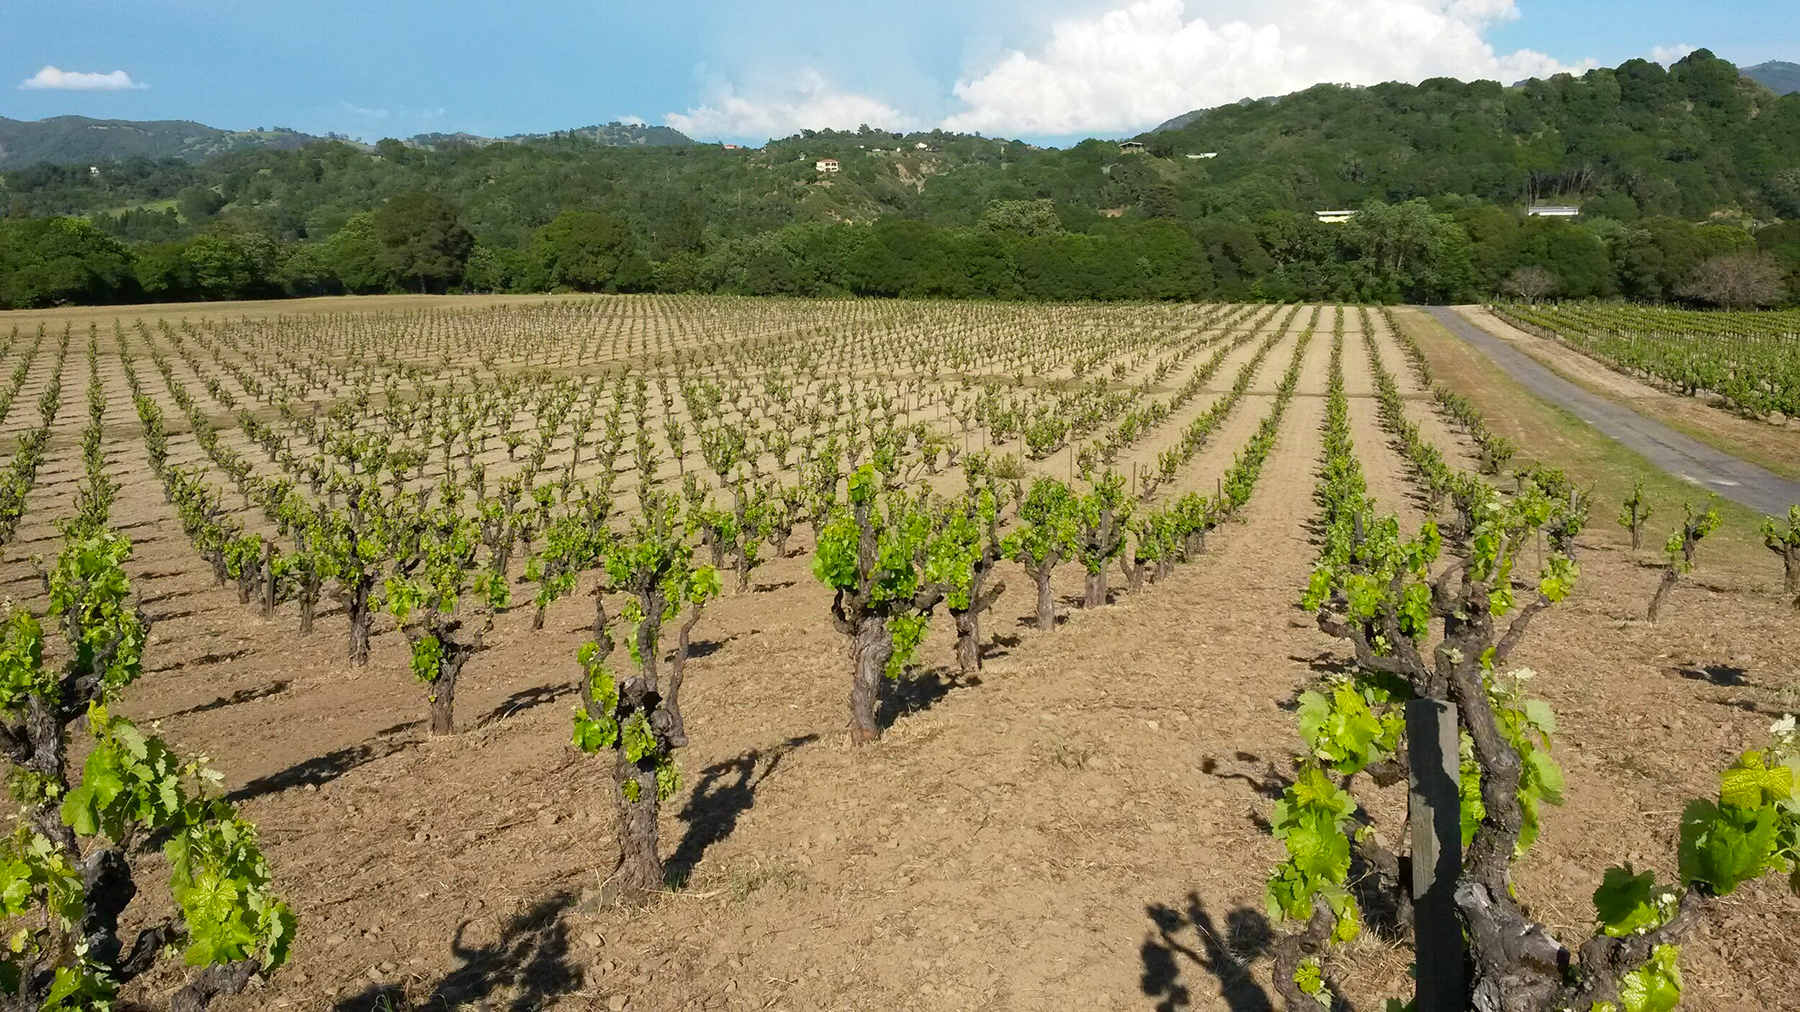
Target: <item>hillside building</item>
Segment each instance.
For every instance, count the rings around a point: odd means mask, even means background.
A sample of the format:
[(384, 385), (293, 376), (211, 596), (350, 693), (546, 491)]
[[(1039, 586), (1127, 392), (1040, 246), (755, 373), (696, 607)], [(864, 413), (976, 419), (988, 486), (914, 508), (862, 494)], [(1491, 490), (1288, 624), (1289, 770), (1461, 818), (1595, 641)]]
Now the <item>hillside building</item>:
[(1360, 212), (1352, 209), (1340, 209), (1338, 210), (1324, 210), (1314, 211), (1319, 223), (1326, 224), (1346, 223), (1356, 216)]
[(815, 170), (820, 173), (836, 173), (840, 171), (839, 161), (834, 158), (823, 158), (816, 161), (815, 166)]
[(1565, 218), (1577, 217), (1581, 214), (1579, 206), (1534, 206), (1527, 209), (1527, 216), (1532, 217)]
[(1121, 153), (1126, 154), (1144, 154), (1146, 149), (1142, 142), (1132, 141), (1126, 141), (1119, 144)]

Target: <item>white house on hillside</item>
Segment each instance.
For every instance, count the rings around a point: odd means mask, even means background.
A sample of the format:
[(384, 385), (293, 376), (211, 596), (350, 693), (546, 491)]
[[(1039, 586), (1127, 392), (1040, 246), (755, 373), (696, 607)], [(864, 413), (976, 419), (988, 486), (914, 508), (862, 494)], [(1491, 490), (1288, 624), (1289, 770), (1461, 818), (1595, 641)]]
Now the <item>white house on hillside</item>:
[(1218, 157), (1218, 152), (1207, 152), (1203, 153), (1188, 153), (1185, 157), (1190, 160), (1196, 160), (1213, 159)]
[(838, 160), (834, 158), (823, 158), (816, 161), (815, 166), (816, 171), (820, 173), (836, 173), (840, 171), (840, 166)]
[(1359, 212), (1351, 209), (1342, 209), (1338, 210), (1322, 210), (1314, 212), (1319, 223), (1342, 223), (1347, 222), (1356, 216)]
[(1528, 208), (1527, 213), (1529, 217), (1547, 217), (1570, 218), (1579, 216), (1581, 212), (1579, 206), (1536, 206)]

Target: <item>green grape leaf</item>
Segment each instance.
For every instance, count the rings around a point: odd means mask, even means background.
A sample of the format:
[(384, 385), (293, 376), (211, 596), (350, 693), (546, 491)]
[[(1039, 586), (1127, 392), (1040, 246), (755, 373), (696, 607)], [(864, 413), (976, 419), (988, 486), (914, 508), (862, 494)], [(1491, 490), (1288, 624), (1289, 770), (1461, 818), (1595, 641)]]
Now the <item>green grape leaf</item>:
[(1666, 920), (1666, 891), (1656, 888), (1653, 871), (1634, 875), (1630, 866), (1614, 866), (1605, 871), (1602, 883), (1592, 896), (1600, 924), (1605, 934), (1615, 937), (1623, 937), (1660, 927)]
[(1625, 1012), (1671, 1012), (1679, 1003), (1682, 985), (1677, 959), (1679, 950), (1677, 946), (1665, 944), (1655, 947), (1651, 959), (1640, 968), (1625, 975), (1620, 983), (1620, 1000)]
[(1747, 809), (1725, 806), (1698, 799), (1688, 804), (1682, 817), (1679, 857), (1681, 877), (1685, 883), (1706, 882), (1718, 896), (1729, 895), (1743, 882), (1756, 877), (1767, 869), (1775, 846), (1779, 821), (1774, 808)]
[(1766, 766), (1759, 752), (1747, 752), (1737, 762), (1723, 772), (1720, 793), (1720, 805), (1742, 808), (1757, 808), (1793, 798), (1794, 770), (1786, 765)]

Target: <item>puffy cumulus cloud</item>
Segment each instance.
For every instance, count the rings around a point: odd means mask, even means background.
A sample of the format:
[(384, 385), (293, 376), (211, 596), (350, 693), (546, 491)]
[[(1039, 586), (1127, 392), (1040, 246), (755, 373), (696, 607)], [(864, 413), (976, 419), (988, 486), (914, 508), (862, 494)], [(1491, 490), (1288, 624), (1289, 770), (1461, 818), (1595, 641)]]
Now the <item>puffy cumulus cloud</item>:
[(66, 71), (47, 65), (34, 75), (20, 83), (19, 88), (29, 90), (67, 90), (110, 91), (140, 89), (149, 86), (135, 81), (123, 70), (104, 73)]
[(1660, 46), (1652, 48), (1651, 59), (1655, 62), (1667, 66), (1678, 62), (1698, 50), (1696, 46), (1684, 43), (1671, 46)]
[(647, 125), (643, 118), (633, 115), (625, 115), (617, 118), (617, 122), (621, 123), (622, 125), (640, 127)]
[(1514, 0), (1227, 0), (1131, 0), (1099, 15), (1059, 20), (1037, 52), (1008, 51), (983, 72), (957, 81), (953, 93), (967, 108), (948, 117), (944, 125), (954, 130), (1031, 135), (1064, 135), (1088, 131), (1136, 131), (1190, 110), (1303, 89), (1321, 81), (1364, 85), (1393, 80), (1414, 81), (1437, 76), (1512, 81), (1579, 69), (1529, 49), (1501, 54), (1483, 37), (1488, 28), (1519, 16)]
[(889, 129), (913, 129), (920, 125), (919, 120), (878, 99), (834, 87), (820, 74), (810, 69), (801, 72), (790, 82), (770, 88), (742, 91), (726, 81), (716, 84), (702, 104), (683, 113), (666, 114), (665, 124), (695, 138), (770, 138), (790, 135), (802, 129), (852, 129), (863, 124)]

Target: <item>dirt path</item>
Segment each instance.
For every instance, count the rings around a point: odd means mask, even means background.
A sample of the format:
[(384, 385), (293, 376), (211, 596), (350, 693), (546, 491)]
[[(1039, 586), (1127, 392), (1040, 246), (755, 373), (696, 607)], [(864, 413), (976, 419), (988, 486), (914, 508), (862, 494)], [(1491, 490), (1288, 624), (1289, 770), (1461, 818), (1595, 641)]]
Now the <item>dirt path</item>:
[(1380, 405), (1376, 396), (1372, 365), (1360, 330), (1347, 330), (1344, 339), (1343, 364), (1352, 440), (1357, 454), (1362, 462), (1369, 492), (1380, 512), (1397, 514), (1405, 531), (1417, 531), (1427, 517), (1421, 499), (1409, 478), (1412, 470), (1379, 420)]
[(1763, 513), (1782, 514), (1800, 499), (1800, 484), (1707, 445), (1560, 376), (1524, 352), (1478, 327), (1450, 307), (1430, 307), (1425, 311), (1456, 336), (1474, 346), (1534, 394), (1561, 407), (1673, 475)]

